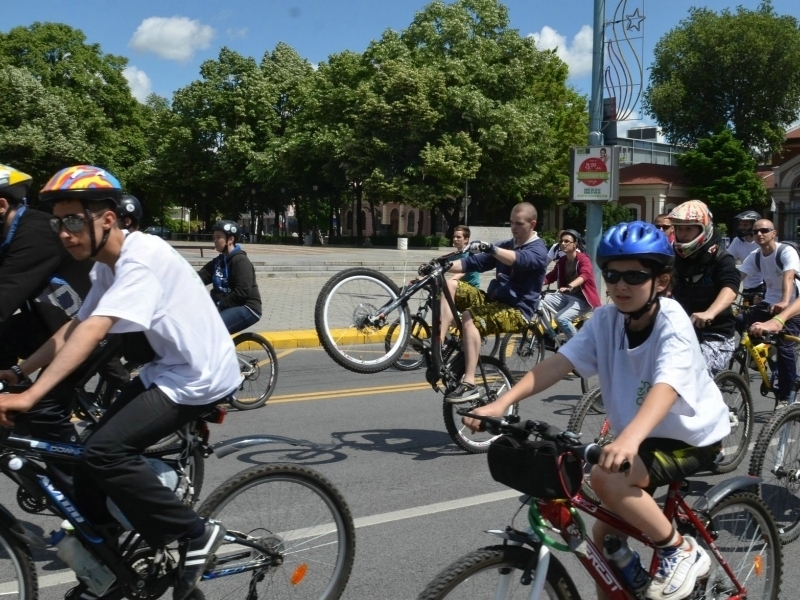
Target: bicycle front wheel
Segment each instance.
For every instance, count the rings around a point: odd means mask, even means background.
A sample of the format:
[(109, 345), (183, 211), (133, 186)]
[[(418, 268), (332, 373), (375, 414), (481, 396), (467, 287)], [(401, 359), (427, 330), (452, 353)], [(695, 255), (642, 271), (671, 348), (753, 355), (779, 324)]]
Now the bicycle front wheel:
[[(446, 598), (450, 600), (474, 600), (478, 598), (489, 598), (511, 600), (522, 600), (530, 597), (531, 586), (521, 584), (521, 577), (530, 567), (534, 576), (537, 564), (537, 556), (532, 549), (516, 546), (492, 546), (475, 551), (459, 559), (439, 574), (418, 597), (418, 600), (440, 600)], [(561, 562), (556, 557), (551, 555), (549, 561), (542, 597), (552, 600), (570, 600), (580, 597), (572, 581)]]
[[(351, 514), (342, 495), (329, 481), (311, 469), (293, 464), (266, 464), (247, 469), (223, 483), (197, 510), (200, 516), (219, 520), (232, 534), (218, 550), (214, 570), (204, 574), (201, 588), (207, 598), (286, 598), (310, 600), (335, 600), (341, 596), (351, 573), (355, 550), (355, 532)], [(280, 554), (281, 560), (276, 564), (258, 551), (231, 540), (237, 535), (266, 547)]]
[[(381, 314), (381, 308), (398, 299), (400, 292), (398, 286), (387, 276), (371, 269), (354, 268), (345, 270), (336, 275), (325, 284), (317, 299), (315, 309), (315, 328), (323, 348), (336, 363), (351, 371), (364, 374), (379, 372), (391, 366), (406, 347), (410, 331), (410, 318), (407, 305), (403, 304), (390, 314)], [(388, 328), (396, 323), (392, 337), (387, 340)]]
[(38, 584), (35, 567), (31, 556), (30, 549), (14, 534), (4, 525), (0, 525), (0, 593), (10, 600), (35, 600), (38, 596)]
[(783, 543), (788, 543), (800, 537), (800, 498), (798, 494), (800, 487), (800, 405), (793, 405), (773, 414), (771, 418), (763, 427), (755, 445), (751, 459), (749, 474), (763, 479), (760, 485), (761, 496), (774, 516)]
[(253, 333), (244, 333), (236, 336), (233, 340), (243, 380), (230, 405), (240, 410), (249, 410), (261, 407), (265, 404), (274, 391), (277, 384), (278, 368), (277, 356), (271, 343), (261, 335)]
[(500, 361), (511, 373), (514, 382), (518, 381), (534, 366), (544, 359), (545, 349), (544, 337), (537, 327), (526, 326), (521, 333), (511, 333), (506, 335), (500, 345), (499, 352)]
[[(585, 444), (593, 442), (602, 446), (610, 443), (616, 438), (607, 419), (600, 388), (596, 387), (585, 394), (578, 402), (568, 423), (567, 430), (572, 432), (581, 434), (581, 442)], [(585, 461), (584, 466), (584, 480), (581, 491), (583, 495), (599, 503), (600, 501), (591, 487), (591, 479), (590, 474), (592, 465)]]
[(749, 386), (740, 374), (727, 370), (717, 374), (714, 381), (721, 392), (728, 410), (731, 432), (722, 441), (723, 460), (714, 467), (716, 473), (728, 473), (734, 471), (743, 460), (747, 452), (753, 429), (753, 402)]
[[(716, 546), (732, 571), (739, 584), (746, 589), (748, 600), (779, 600), (782, 572), (782, 548), (775, 522), (763, 501), (753, 493), (734, 493), (725, 498), (710, 511), (710, 521), (706, 528), (715, 539)], [(734, 583), (710, 551), (702, 538), (698, 535), (697, 542), (706, 549), (711, 559), (711, 567), (707, 576), (699, 578), (693, 598), (714, 600), (740, 595)]]
[[(468, 453), (487, 453), (490, 443), (499, 436), (483, 432), (473, 432), (461, 422), (462, 417), (456, 411), (476, 408), (496, 401), (498, 397), (510, 389), (513, 385), (511, 374), (496, 358), (482, 356), (475, 373), (475, 381), (480, 393), (479, 398), (461, 403), (453, 404), (444, 401), (443, 406), (443, 416), (447, 432), (456, 444)], [(462, 363), (454, 367), (454, 372), (463, 373), (463, 354), (457, 359)], [(514, 404), (507, 410), (506, 415), (518, 414), (518, 405)], [(483, 368), (483, 376), (481, 372), (481, 364)]]

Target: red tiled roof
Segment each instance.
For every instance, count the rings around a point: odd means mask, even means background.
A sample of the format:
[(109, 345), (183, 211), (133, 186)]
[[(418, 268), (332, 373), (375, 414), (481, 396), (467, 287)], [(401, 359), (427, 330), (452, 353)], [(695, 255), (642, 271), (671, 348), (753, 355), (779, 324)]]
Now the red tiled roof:
[(793, 129), (788, 131), (786, 135), (786, 139), (800, 139), (800, 127), (797, 127)]
[(681, 168), (676, 166), (645, 163), (640, 163), (626, 167), (620, 169), (620, 185), (630, 185), (667, 184), (685, 185), (689, 182), (685, 181)]

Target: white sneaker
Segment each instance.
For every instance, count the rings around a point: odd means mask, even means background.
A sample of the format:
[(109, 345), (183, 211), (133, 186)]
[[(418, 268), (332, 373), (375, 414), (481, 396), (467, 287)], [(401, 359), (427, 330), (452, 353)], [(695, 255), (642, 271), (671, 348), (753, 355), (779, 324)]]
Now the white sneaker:
[(659, 567), (656, 575), (646, 593), (645, 597), (651, 600), (679, 600), (689, 597), (693, 592), (697, 579), (707, 574), (710, 568), (710, 559), (708, 555), (691, 536), (683, 536), (684, 544), (687, 548), (682, 547), (663, 550), (658, 550), (659, 560)]

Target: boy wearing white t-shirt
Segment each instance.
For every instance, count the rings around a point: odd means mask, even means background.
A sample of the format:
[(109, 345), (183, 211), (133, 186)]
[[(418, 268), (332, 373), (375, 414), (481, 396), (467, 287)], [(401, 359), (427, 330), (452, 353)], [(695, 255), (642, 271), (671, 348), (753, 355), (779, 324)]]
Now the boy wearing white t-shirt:
[[(735, 216), (737, 223), (737, 228), (733, 239), (727, 250), (736, 260), (741, 265), (752, 252), (759, 250), (759, 245), (755, 242), (753, 229), (756, 221), (762, 219), (758, 212), (747, 210)], [(753, 273), (745, 277), (742, 283), (742, 295), (744, 300), (751, 305), (760, 302), (764, 296), (765, 287), (760, 273)]]
[[(183, 600), (192, 592), (208, 561), (224, 540), (225, 528), (218, 522), (203, 520), (161, 483), (141, 455), (147, 447), (208, 412), (209, 406), (230, 396), (239, 386), (240, 374), (233, 344), (201, 280), (189, 264), (160, 238), (137, 232), (125, 236), (118, 223), (123, 190), (114, 176), (99, 168), (82, 165), (65, 169), (53, 176), (40, 193), (40, 199), (54, 202), (51, 224), (70, 254), (79, 260), (96, 259), (91, 273), (92, 287), (75, 320), (69, 322), (28, 359), (10, 371), (0, 371), (0, 379), (13, 381), (47, 366), (27, 392), (0, 399), (0, 424), (7, 425), (13, 421), (13, 412), (25, 412), (85, 360), (107, 334), (142, 332), (155, 353), (154, 360), (141, 368), (139, 377), (122, 391), (84, 445), (82, 468), (76, 469), (74, 483), (76, 504), (95, 525), (112, 521), (101, 498), (110, 497), (154, 551), (179, 540), (181, 559), (173, 598)], [(69, 593), (70, 598), (88, 598), (83, 583)]]
[[(659, 569), (645, 596), (657, 600), (687, 598), (692, 592), (697, 579), (709, 571), (710, 559), (691, 536), (680, 536), (649, 493), (641, 493), (683, 478), (711, 465), (721, 449), (721, 441), (730, 431), (728, 410), (705, 366), (693, 326), (686, 312), (673, 300), (658, 297), (668, 288), (674, 255), (672, 246), (663, 232), (650, 224), (639, 221), (619, 224), (606, 232), (597, 248), (597, 258), (613, 304), (596, 309), (592, 318), (559, 352), (534, 367), (512, 389), (492, 403), (472, 410), (476, 414), (502, 416), (510, 405), (550, 387), (575, 368), (587, 377), (598, 373), (606, 411), (612, 430), (620, 434), (604, 448), (598, 464), (591, 470), (592, 486), (604, 505), (654, 540), (659, 548)], [(617, 532), (598, 520), (593, 531), (594, 543), (600, 548), (606, 534)], [(476, 420), (464, 418), (465, 425), (476, 430), (481, 424)], [(628, 474), (620, 471), (625, 463), (632, 465)]]
[[(800, 271), (800, 257), (795, 249), (788, 245), (777, 242), (775, 229), (772, 222), (764, 218), (755, 223), (753, 231), (759, 251), (749, 254), (739, 269), (743, 278), (756, 274), (761, 276), (765, 285), (764, 300), (750, 309), (743, 317), (744, 324), (748, 326), (756, 322), (765, 321), (774, 315), (778, 315), (798, 296), (797, 275)], [(778, 382), (776, 394), (776, 409), (787, 405), (796, 379), (796, 368), (794, 346), (792, 342), (781, 340), (776, 343), (777, 348)], [(800, 317), (794, 317), (785, 321), (784, 329), (793, 336), (800, 335)]]

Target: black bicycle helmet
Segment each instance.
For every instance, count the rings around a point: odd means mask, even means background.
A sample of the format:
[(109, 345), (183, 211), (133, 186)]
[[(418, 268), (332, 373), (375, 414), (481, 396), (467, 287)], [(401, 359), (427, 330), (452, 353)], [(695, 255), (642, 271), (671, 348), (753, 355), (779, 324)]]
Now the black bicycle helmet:
[(239, 227), (237, 223), (233, 221), (227, 220), (222, 220), (215, 223), (212, 227), (212, 231), (220, 231), (224, 233), (226, 237), (233, 236), (235, 240), (238, 239), (238, 233)]
[(598, 246), (596, 254), (596, 262), (603, 269), (611, 260), (634, 259), (653, 261), (665, 268), (674, 265), (674, 250), (667, 237), (660, 229), (649, 223), (641, 221), (633, 221), (633, 222), (617, 224), (605, 232)]
[(738, 221), (746, 220), (747, 221), (757, 221), (761, 219), (761, 215), (753, 210), (747, 210), (733, 217)]
[(143, 217), (143, 211), (140, 203), (138, 199), (132, 195), (128, 194), (124, 194), (121, 199), (118, 206), (117, 213), (119, 218), (131, 218), (134, 224), (138, 224)]
[(579, 250), (584, 250), (584, 244), (582, 236), (575, 230), (571, 229), (564, 229), (559, 235), (559, 241), (564, 234), (571, 235), (577, 243), (576, 245)]

